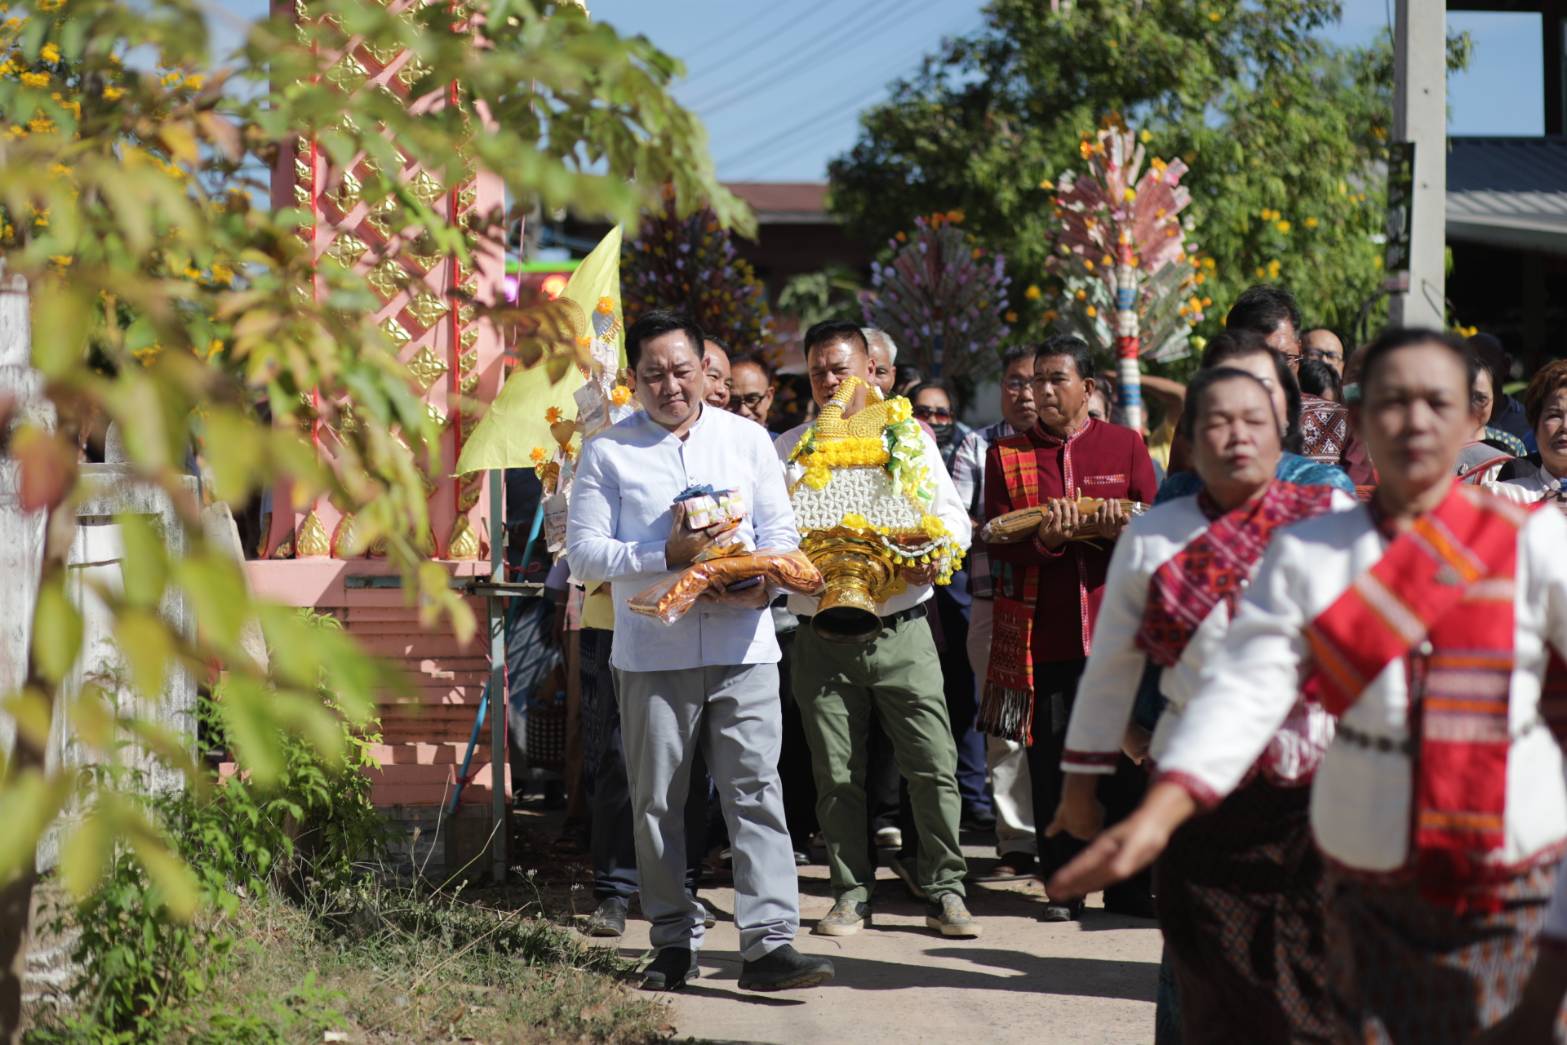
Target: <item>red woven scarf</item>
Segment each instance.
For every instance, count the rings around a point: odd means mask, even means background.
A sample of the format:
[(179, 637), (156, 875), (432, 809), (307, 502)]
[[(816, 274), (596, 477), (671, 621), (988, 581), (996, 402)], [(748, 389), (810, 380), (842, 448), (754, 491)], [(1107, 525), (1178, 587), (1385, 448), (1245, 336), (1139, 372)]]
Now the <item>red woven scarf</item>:
[(1420, 652), (1409, 660), (1411, 735), (1415, 743), (1412, 868), (1428, 900), (1463, 909), (1484, 909), (1491, 905), (1486, 889), (1506, 874), (1496, 857), (1503, 844), (1509, 732), (1509, 692), (1514, 660), (1514, 587), (1519, 529), (1527, 515), (1526, 509), (1456, 483), (1442, 504), (1391, 541), (1380, 560), (1306, 628), (1318, 698), (1331, 713), (1343, 714), (1392, 661)]
[(1222, 600), (1232, 612), (1276, 528), (1329, 511), (1333, 489), (1273, 480), (1260, 498), (1222, 514), (1205, 493), (1198, 495), (1212, 522), (1208, 528), (1156, 571), (1150, 581), (1148, 599), (1135, 643), (1154, 663), (1162, 667), (1173, 667), (1202, 623)]
[[(1039, 586), (1039, 571), (1036, 566), (1010, 565), (1010, 583), (998, 584), (995, 592), (992, 646), (976, 728), (1006, 739), (1032, 745), (1032, 724), (1034, 695), (1032, 637)], [(1018, 448), (999, 443), (995, 444), (1012, 510), (1041, 504), (1037, 458), (1031, 444)], [(992, 568), (1000, 574), (997, 563)]]

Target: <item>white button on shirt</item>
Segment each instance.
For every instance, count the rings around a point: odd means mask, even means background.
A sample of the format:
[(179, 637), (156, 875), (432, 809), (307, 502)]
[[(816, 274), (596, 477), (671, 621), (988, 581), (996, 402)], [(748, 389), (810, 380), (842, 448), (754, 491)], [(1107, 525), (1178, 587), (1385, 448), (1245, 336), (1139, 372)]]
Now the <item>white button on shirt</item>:
[[(972, 524), (966, 507), (959, 495), (936, 443), (922, 430), (924, 449), (923, 461), (935, 485), (935, 497), (929, 511), (943, 523), (961, 548), (968, 549), (971, 538)], [(932, 597), (933, 585), (910, 583), (903, 592), (877, 605), (878, 616), (889, 616), (911, 608)], [(781, 435), (776, 441), (777, 458), (785, 462), (810, 425), (802, 424)], [(820, 598), (812, 596), (790, 595), (788, 605), (791, 612), (803, 616), (815, 615)], [(786, 464), (786, 475), (790, 486), (804, 475), (804, 468), (797, 464)]]
[(575, 578), (582, 582), (610, 581), (616, 621), (611, 664), (624, 671), (651, 671), (776, 662), (781, 658), (771, 617), (766, 609), (748, 610), (700, 602), (673, 625), (630, 611), (627, 600), (657, 581), (671, 577), (664, 558), (674, 498), (693, 484), (740, 491), (748, 510), (739, 532), (753, 547), (792, 550), (799, 542), (783, 479), (767, 431), (754, 422), (705, 405), (683, 441), (641, 411), (588, 440), (583, 447), (573, 483), (565, 549)]

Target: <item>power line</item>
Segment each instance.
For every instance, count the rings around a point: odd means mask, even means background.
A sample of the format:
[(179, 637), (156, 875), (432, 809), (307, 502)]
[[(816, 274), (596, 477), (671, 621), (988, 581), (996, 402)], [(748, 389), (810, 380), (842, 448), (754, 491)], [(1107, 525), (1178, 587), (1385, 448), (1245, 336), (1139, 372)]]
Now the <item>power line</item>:
[[(888, 87), (884, 84), (868, 94), (845, 104), (840, 101), (788, 128), (755, 147), (746, 150), (732, 162), (755, 163), (760, 157), (769, 156), (783, 145), (793, 145), (797, 147), (801, 144), (791, 140), (797, 134), (825, 121), (845, 115), (852, 115), (885, 92)], [(728, 166), (729, 162), (723, 162), (718, 167)]]
[[(888, 90), (890, 83), (885, 81), (874, 90), (847, 103), (836, 102), (809, 117), (750, 146), (743, 147), (732, 152), (733, 162), (754, 162), (758, 157), (770, 155), (782, 144), (800, 144), (791, 141), (800, 131), (808, 129), (821, 121), (833, 119), (846, 112), (858, 111)], [(964, 23), (959, 22), (941, 34), (944, 38), (950, 35)], [(909, 69), (908, 63), (899, 63), (894, 70), (905, 70)], [(719, 166), (728, 166), (726, 162)]]
[[(691, 107), (704, 116), (720, 111), (758, 89), (765, 90), (810, 68), (811, 63), (801, 60), (790, 61), (780, 72), (778, 63), (762, 66), (746, 73), (739, 79), (708, 94), (705, 98), (694, 101)], [(856, 13), (828, 28), (797, 48), (797, 52), (809, 52), (826, 43), (844, 40), (850, 33), (857, 33), (881, 20), (904, 0), (877, 0), (877, 4)]]
[[(692, 50), (693, 54), (700, 55), (715, 47), (723, 46), (729, 53), (720, 61), (695, 71), (686, 81), (687, 85), (700, 81), (738, 61), (754, 56), (754, 49), (774, 39), (786, 23), (804, 24), (806, 20), (825, 8), (838, 4), (841, 0), (820, 0), (816, 4), (798, 15), (790, 11), (787, 4), (782, 4), (773, 10), (782, 12), (785, 18), (774, 27), (770, 23), (767, 30), (743, 42), (734, 41), (739, 26), (710, 38)], [(753, 29), (757, 23), (753, 18), (749, 24)]]

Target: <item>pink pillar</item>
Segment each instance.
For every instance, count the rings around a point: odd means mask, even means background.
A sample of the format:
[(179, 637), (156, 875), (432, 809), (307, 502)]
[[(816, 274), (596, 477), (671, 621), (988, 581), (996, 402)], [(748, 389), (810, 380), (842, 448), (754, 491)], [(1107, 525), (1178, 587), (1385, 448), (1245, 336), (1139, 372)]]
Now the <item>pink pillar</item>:
[[(440, 464), (428, 477), (430, 532), (423, 537), (429, 554), (456, 575), (488, 574), (489, 532), (488, 478), (483, 472), (458, 480), (451, 475), (464, 438), (504, 380), (501, 339), (490, 323), (478, 321), (463, 296), (490, 303), (501, 297), (505, 261), (501, 243), (468, 235), (476, 257), (471, 267), (425, 249), (417, 237), (390, 228), (384, 207), (370, 202), (361, 190), (374, 165), (363, 153), (344, 167), (334, 167), (314, 141), (301, 137), (294, 152), (282, 152), (272, 173), (272, 204), (306, 209), (313, 220), (300, 231), (317, 258), (327, 257), (366, 274), (382, 305), (363, 320), (391, 336), (417, 390), (434, 416), (444, 419)], [(369, 648), (401, 661), (417, 685), (415, 701), (383, 704), (382, 773), (375, 790), (378, 804), (435, 805), (450, 786), (490, 664), (483, 637), (461, 647), (449, 631), (425, 632), (402, 591), (350, 579), (395, 574), (373, 549), (352, 556), (345, 544), (353, 522), (325, 499), (295, 506), (286, 483), (274, 491), (270, 526), (248, 572), (259, 595), (336, 614)], [(347, 93), (384, 89), (406, 100), (412, 111), (429, 111), (446, 104), (450, 92), (412, 99), (408, 89), (418, 78), (417, 63), (409, 53), (386, 53), (357, 42), (328, 66), (327, 79)], [(481, 215), (502, 210), (504, 187), (496, 175), (481, 171), (457, 184), (442, 184), (437, 174), (405, 161), (397, 175), (438, 214), (467, 226)], [(488, 808), (488, 746), (480, 745), (464, 804)], [(320, 454), (332, 457), (340, 431), (317, 419), (309, 433)], [(338, 403), (338, 427), (354, 424), (351, 403)], [(482, 404), (463, 417), (459, 396)], [(297, 290), (305, 300), (321, 291), (314, 283)], [(483, 632), (484, 602), (473, 601)], [(396, 285), (403, 276), (413, 277), (407, 290)]]

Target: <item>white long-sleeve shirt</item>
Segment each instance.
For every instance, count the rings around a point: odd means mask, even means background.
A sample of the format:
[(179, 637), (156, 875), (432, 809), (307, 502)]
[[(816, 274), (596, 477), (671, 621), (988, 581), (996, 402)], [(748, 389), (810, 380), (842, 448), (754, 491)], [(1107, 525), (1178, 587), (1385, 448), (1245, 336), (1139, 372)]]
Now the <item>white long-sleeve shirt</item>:
[(629, 611), (627, 601), (647, 586), (671, 575), (664, 558), (674, 498), (693, 484), (740, 491), (748, 510), (739, 532), (756, 548), (792, 550), (800, 543), (782, 475), (767, 432), (756, 423), (707, 406), (682, 441), (641, 411), (584, 442), (572, 489), (566, 548), (573, 575), (583, 582), (610, 581), (615, 614), (612, 665), (628, 672), (776, 662), (781, 658), (770, 613), (700, 602), (673, 625)]
[[(1093, 648), (1083, 673), (1066, 738), (1062, 769), (1068, 772), (1111, 773), (1130, 717), (1147, 658), (1135, 643), (1148, 602), (1150, 583), (1155, 574), (1211, 525), (1195, 497), (1183, 497), (1161, 504), (1133, 520), (1116, 543), (1095, 628)], [(1160, 764), (1171, 732), (1197, 690), (1202, 669), (1222, 647), (1231, 625), (1229, 606), (1221, 600), (1202, 621), (1175, 664), (1160, 673), (1160, 691), (1168, 702), (1150, 745), (1150, 755)], [(1316, 706), (1298, 710), (1289, 728), (1271, 739), (1266, 766), (1275, 782), (1291, 783), (1308, 778), (1318, 755), (1332, 738), (1332, 718)], [(1356, 506), (1356, 499), (1335, 490), (1332, 497), (1332, 511), (1343, 511)]]
[[(1172, 725), (1160, 759), (1160, 771), (1186, 784), (1201, 801), (1211, 801), (1234, 789), (1290, 711), (1309, 660), (1304, 629), (1381, 558), (1388, 544), (1364, 505), (1301, 522), (1279, 532), (1266, 553), (1223, 644), (1210, 653), (1185, 711)], [(1551, 733), (1538, 720), (1541, 686), (1550, 647), (1567, 650), (1567, 520), (1555, 511), (1533, 512), (1520, 530), (1515, 589), (1515, 662), (1510, 684), (1509, 727), (1514, 738), (1508, 755), (1502, 862), (1520, 865), (1567, 838), (1567, 801), (1562, 754)], [(1369, 684), (1356, 703), (1340, 717), (1338, 733), (1312, 783), (1311, 820), (1318, 847), (1336, 862), (1366, 872), (1399, 871), (1409, 858), (1413, 775), (1410, 756), (1397, 748), (1410, 740), (1410, 699), (1405, 658), (1396, 658)], [(1390, 751), (1344, 739), (1349, 731), (1394, 742)]]
[[(971, 543), (972, 525), (966, 506), (957, 492), (935, 440), (922, 430), (921, 435), (924, 446), (923, 462), (935, 486), (935, 496), (929, 512), (940, 520), (960, 547), (967, 549)], [(909, 609), (929, 599), (933, 593), (933, 585), (909, 583), (903, 592), (877, 605), (877, 615), (888, 616)], [(784, 462), (788, 488), (799, 481), (805, 471), (801, 465), (788, 463), (788, 457), (810, 426), (802, 424), (779, 436), (775, 443), (777, 459)], [(791, 594), (788, 604), (790, 611), (802, 616), (815, 615), (819, 601), (819, 597)]]

